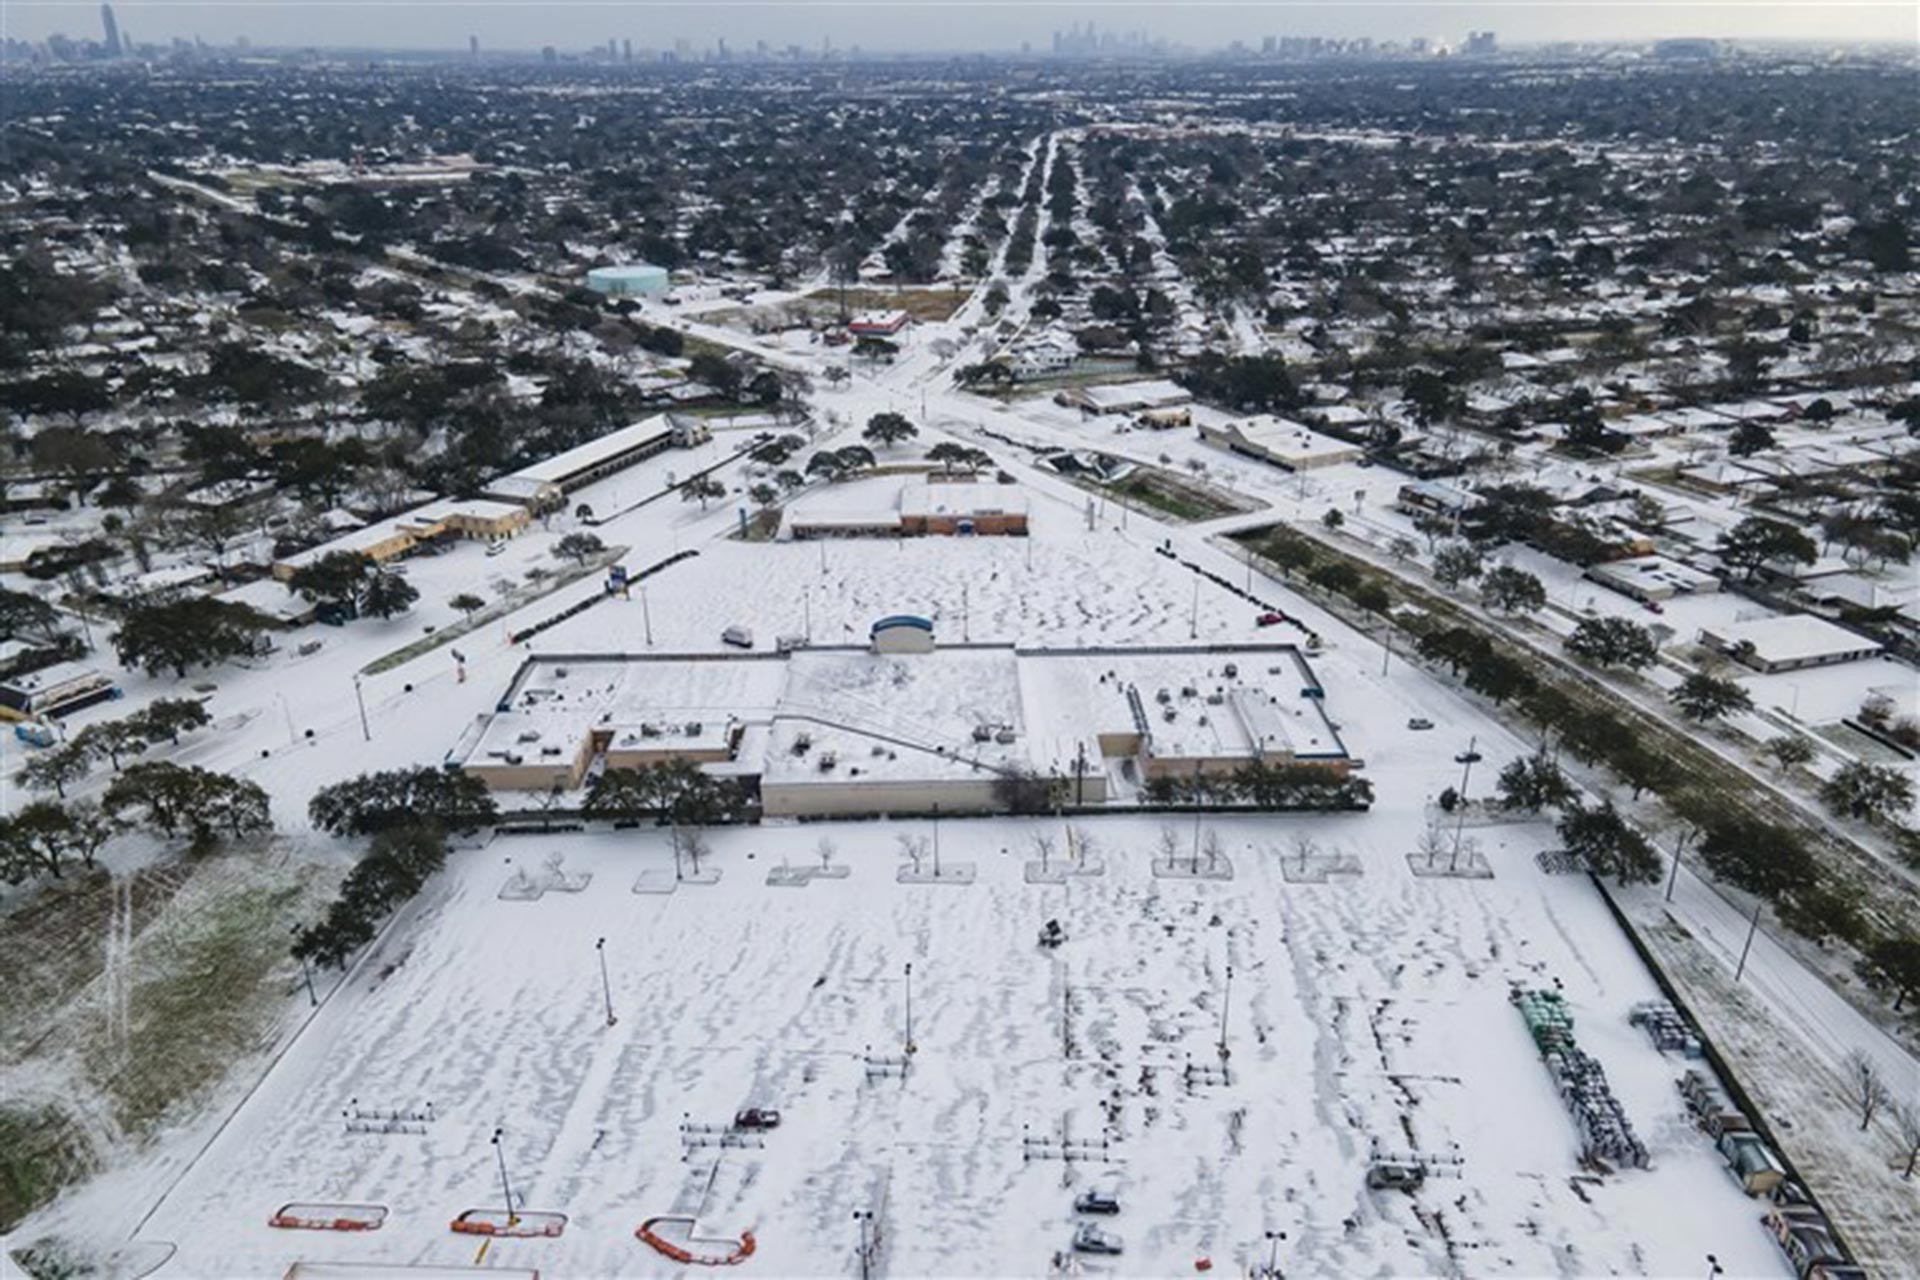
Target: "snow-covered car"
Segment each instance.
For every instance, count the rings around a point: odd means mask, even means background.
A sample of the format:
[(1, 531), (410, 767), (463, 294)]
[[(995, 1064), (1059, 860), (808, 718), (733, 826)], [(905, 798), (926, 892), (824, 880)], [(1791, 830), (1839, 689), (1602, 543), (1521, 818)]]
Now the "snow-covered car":
[(1120, 1205), (1116, 1197), (1107, 1193), (1091, 1189), (1081, 1193), (1074, 1201), (1074, 1209), (1078, 1214), (1117, 1215), (1120, 1211)]
[(745, 1108), (736, 1113), (734, 1124), (736, 1128), (744, 1130), (769, 1130), (779, 1127), (782, 1117), (778, 1110), (762, 1108)]
[(751, 629), (743, 625), (735, 625), (727, 627), (722, 633), (721, 638), (723, 644), (744, 649), (750, 649), (754, 647), (754, 637)]
[(1061, 946), (1066, 940), (1066, 934), (1057, 919), (1049, 919), (1039, 932), (1038, 943), (1042, 948), (1051, 949)]
[(1073, 1237), (1073, 1248), (1075, 1252), (1108, 1255), (1120, 1255), (1123, 1251), (1121, 1238), (1116, 1234), (1104, 1231), (1090, 1224), (1082, 1224)]
[(1409, 730), (1421, 731), (1434, 729), (1434, 725), (1431, 720), (1421, 717), (1413, 717), (1406, 722)]

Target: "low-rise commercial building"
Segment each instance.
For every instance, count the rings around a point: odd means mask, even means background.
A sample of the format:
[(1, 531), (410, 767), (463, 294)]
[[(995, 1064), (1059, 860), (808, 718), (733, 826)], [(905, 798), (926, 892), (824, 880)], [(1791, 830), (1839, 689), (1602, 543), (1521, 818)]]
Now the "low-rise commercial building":
[(1700, 642), (1756, 670), (1771, 673), (1856, 661), (1876, 656), (1885, 649), (1881, 643), (1809, 614), (1792, 614), (1731, 623), (1701, 629)]
[(934, 648), (931, 622), (904, 614), (877, 623), (869, 647), (821, 646), (771, 653), (549, 655), (528, 660), (491, 715), (479, 717), (445, 762), (508, 792), (578, 788), (593, 771), (683, 759), (758, 785), (762, 811), (770, 815), (834, 815), (1003, 809), (1012, 790), (1037, 783), (1055, 788), (1071, 804), (1102, 804), (1156, 778), (1226, 773), (1250, 764), (1313, 765), (1343, 774), (1353, 763), (1323, 708), (1324, 693), (1302, 653), (1290, 646), (1029, 650), (999, 644)]
[(1360, 446), (1315, 432), (1303, 424), (1274, 416), (1262, 416), (1216, 423), (1203, 420), (1198, 427), (1202, 439), (1240, 454), (1267, 462), (1290, 471), (1307, 471), (1360, 459), (1365, 452)]

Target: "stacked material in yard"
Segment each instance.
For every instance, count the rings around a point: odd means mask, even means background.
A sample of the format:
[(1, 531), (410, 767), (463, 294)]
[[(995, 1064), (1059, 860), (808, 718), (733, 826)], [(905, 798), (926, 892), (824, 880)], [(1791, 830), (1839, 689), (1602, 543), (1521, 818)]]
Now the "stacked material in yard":
[(1657, 1048), (1663, 1051), (1679, 1052), (1689, 1057), (1699, 1057), (1702, 1053), (1701, 1042), (1688, 1023), (1670, 1003), (1664, 1000), (1654, 1000), (1637, 1005), (1630, 1011), (1629, 1020), (1631, 1024), (1642, 1027)]
[(1573, 1037), (1573, 1019), (1563, 998), (1557, 992), (1516, 988), (1510, 997), (1518, 1009), (1581, 1134), (1584, 1156), (1620, 1165), (1646, 1166), (1649, 1160), (1644, 1145), (1637, 1139), (1622, 1107), (1613, 1094), (1599, 1063), (1577, 1047)]

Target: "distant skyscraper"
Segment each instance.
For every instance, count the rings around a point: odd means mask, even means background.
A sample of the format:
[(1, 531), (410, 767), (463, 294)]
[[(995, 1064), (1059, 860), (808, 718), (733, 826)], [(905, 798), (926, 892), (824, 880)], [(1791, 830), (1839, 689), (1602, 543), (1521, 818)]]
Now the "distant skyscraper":
[(103, 41), (107, 57), (119, 58), (122, 54), (123, 48), (117, 22), (110, 3), (101, 3), (101, 16), (103, 28)]
[(629, 64), (633, 62), (633, 46), (630, 38), (624, 38), (622, 42), (622, 53), (623, 61)]
[(477, 34), (469, 36), (469, 47), (470, 57), (478, 59), (480, 49)]
[(1464, 52), (1470, 55), (1490, 55), (1497, 52), (1497, 37), (1495, 31), (1469, 31)]

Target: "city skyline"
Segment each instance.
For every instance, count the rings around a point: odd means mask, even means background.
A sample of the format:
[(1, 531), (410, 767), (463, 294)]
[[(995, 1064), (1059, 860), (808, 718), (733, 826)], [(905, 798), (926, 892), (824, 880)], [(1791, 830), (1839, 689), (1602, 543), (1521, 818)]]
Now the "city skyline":
[[(703, 5), (632, 3), (491, 4), (419, 3), (382, 7), (379, 31), (369, 34), (366, 4), (355, 1), (214, 4), (122, 0), (119, 20), (151, 43), (198, 39), (214, 45), (441, 50), (536, 51), (551, 44), (564, 52), (604, 47), (612, 39), (644, 51), (675, 48), (752, 50), (762, 41), (774, 48), (860, 47), (874, 53), (1052, 52), (1056, 34), (1092, 24), (1100, 34), (1132, 35), (1131, 47), (1162, 44), (1203, 52), (1242, 46), (1257, 51), (1268, 38), (1302, 37), (1462, 47), (1470, 31), (1495, 30), (1504, 46), (1560, 42), (1627, 42), (1676, 37), (1837, 42), (1912, 40), (1913, 6), (1880, 0), (1816, 0), (1810, 3), (1655, 3), (1648, 0), (1594, 0), (1565, 4), (1382, 4), (1340, 7), (1205, 0), (1153, 3), (1016, 5), (1002, 2), (877, 4), (848, 0)], [(27, 0), (10, 5), (3, 34), (10, 39), (40, 41), (55, 36), (112, 43), (91, 0)]]

